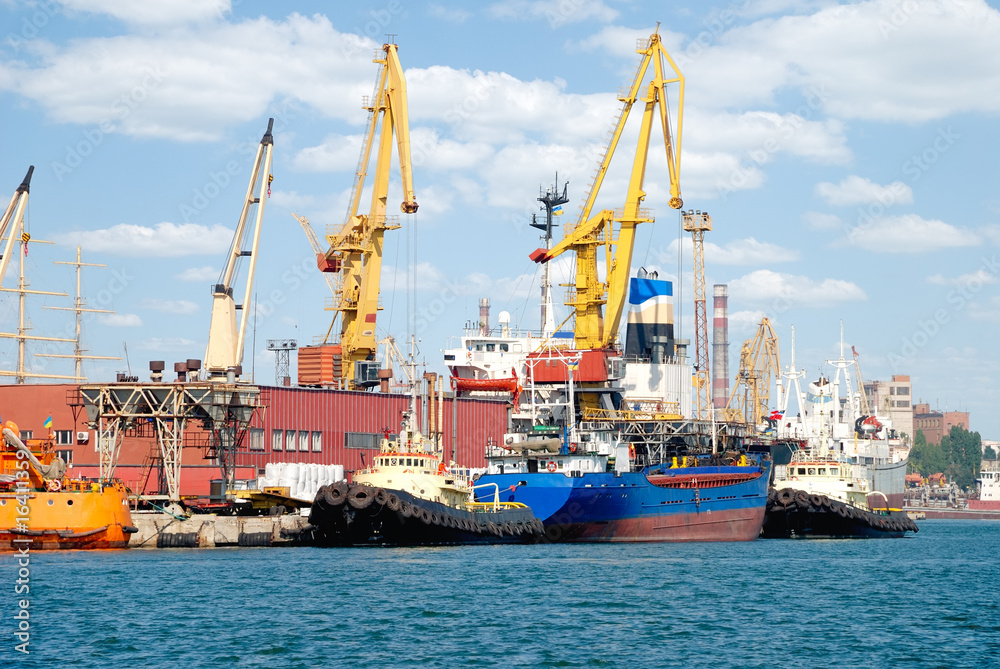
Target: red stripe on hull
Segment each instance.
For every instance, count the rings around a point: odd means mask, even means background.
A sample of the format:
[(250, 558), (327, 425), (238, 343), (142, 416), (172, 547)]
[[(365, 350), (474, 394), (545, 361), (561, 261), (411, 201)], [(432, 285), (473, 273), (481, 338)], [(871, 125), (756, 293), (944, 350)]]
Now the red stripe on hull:
[(571, 542), (682, 542), (705, 541), (749, 541), (758, 538), (766, 514), (764, 507), (753, 508), (674, 514), (623, 519), (616, 521), (546, 526), (546, 536), (550, 541)]

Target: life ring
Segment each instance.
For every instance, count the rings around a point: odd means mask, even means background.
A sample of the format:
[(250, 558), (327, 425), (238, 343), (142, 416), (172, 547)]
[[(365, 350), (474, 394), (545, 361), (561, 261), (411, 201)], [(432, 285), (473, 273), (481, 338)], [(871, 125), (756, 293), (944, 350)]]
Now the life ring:
[(557, 465), (555, 461), (549, 461), (546, 467), (547, 471), (551, 473), (554, 473), (557, 469)]
[(52, 479), (47, 482), (46, 488), (51, 492), (56, 492), (60, 491), (62, 486), (60, 480), (56, 479)]
[(573, 443), (572, 442), (569, 446), (569, 453), (574, 454), (577, 452), (577, 444)]
[(630, 444), (629, 447), (629, 457), (631, 460), (635, 460), (636, 456), (635, 448), (634, 445)]

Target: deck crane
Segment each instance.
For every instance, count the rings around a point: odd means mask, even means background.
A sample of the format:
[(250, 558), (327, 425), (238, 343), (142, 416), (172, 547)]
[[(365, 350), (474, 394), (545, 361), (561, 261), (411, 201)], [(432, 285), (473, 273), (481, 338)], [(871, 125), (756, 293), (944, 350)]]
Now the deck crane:
[[(248, 306), (251, 299), (263, 215), (270, 181), (273, 144), (272, 117), (258, 147), (242, 210), (225, 266), (218, 281), (213, 287), (213, 306), (208, 344), (206, 350), (204, 367), (211, 381), (226, 381), (228, 373), (233, 372), (239, 377), (250, 310)], [(235, 278), (240, 260), (245, 257), (250, 258), (246, 273), (243, 303), (236, 304), (233, 297)], [(248, 224), (252, 213), (254, 222), (248, 250), (246, 246), (251, 229)], [(237, 311), (241, 312), (237, 323)]]
[(19, 242), (27, 242), (30, 235), (23, 229), (24, 217), (28, 202), (31, 178), (35, 167), (30, 165), (22, 182), (16, 190), (0, 221), (0, 242), (4, 243), (2, 259), (0, 257), (0, 281), (1, 283), (11, 258), (15, 244)]
[(780, 383), (781, 375), (778, 341), (768, 318), (764, 317), (760, 322), (755, 336), (744, 343), (741, 349), (739, 370), (737, 374), (735, 386), (724, 411), (726, 421), (755, 426), (765, 422), (770, 416), (770, 389), (772, 378)]
[[(378, 386), (377, 340), (374, 332), (379, 299), (384, 231), (399, 228), (398, 219), (386, 215), (392, 146), (395, 134), (403, 192), (402, 213), (413, 214), (418, 210), (412, 182), (406, 87), (403, 70), (398, 57), (396, 44), (386, 43), (373, 61), (380, 65), (373, 96), (364, 103), (369, 115), (346, 220), (339, 230), (326, 236), (330, 246), (319, 263), (321, 271), (339, 273), (334, 304), (330, 309), (339, 313), (341, 319), (340, 350), (341, 362), (339, 380), (348, 389), (364, 389)], [(358, 209), (377, 132), (378, 146), (373, 177), (371, 205), (368, 214), (359, 214)]]
[[(572, 227), (567, 227), (565, 238), (551, 249), (538, 249), (529, 257), (536, 262), (546, 262), (571, 249), (576, 254), (576, 277), (566, 305), (574, 309), (576, 345), (578, 349), (607, 349), (615, 343), (625, 302), (636, 228), (638, 224), (655, 220), (651, 212), (641, 206), (647, 194), (643, 188), (651, 132), (655, 113), (658, 107), (660, 124), (664, 137), (670, 184), (670, 207), (680, 209), (683, 205), (679, 185), (681, 137), (683, 113), (684, 78), (664, 46), (658, 32), (645, 39), (638, 41), (637, 52), (642, 58), (629, 89), (618, 96), (622, 106), (614, 129), (578, 220)], [(645, 104), (624, 207), (614, 211), (606, 209), (591, 216), (593, 206), (633, 105), (640, 100)], [(667, 84), (679, 84), (676, 133), (672, 134), (667, 107)], [(599, 246), (605, 251), (606, 282), (599, 281), (597, 268)], [(649, 65), (653, 64), (654, 76), (643, 94), (643, 84)], [(673, 73), (665, 72), (664, 57)]]

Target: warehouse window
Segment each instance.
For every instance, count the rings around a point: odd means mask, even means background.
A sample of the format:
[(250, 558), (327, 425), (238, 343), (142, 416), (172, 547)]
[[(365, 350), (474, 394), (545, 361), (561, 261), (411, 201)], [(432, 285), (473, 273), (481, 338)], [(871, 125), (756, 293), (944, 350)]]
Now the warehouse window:
[(55, 432), (56, 442), (57, 445), (73, 445), (73, 430), (59, 430)]
[(264, 438), (264, 430), (260, 428), (250, 428), (249, 433), (249, 450), (256, 451), (262, 451), (266, 450)]
[(305, 431), (298, 431), (298, 451), (309, 451), (309, 432)]
[(292, 430), (287, 430), (285, 434), (285, 447), (286, 451), (296, 451), (296, 432)]
[(63, 460), (67, 465), (72, 464), (73, 460), (73, 452), (70, 448), (65, 450), (57, 450), (56, 452), (57, 456)]
[(282, 451), (283, 434), (282, 430), (272, 430), (272, 451)]
[(382, 435), (379, 433), (345, 432), (345, 448), (354, 449), (378, 450), (380, 441)]
[(29, 430), (21, 430), (19, 436), (22, 441), (33, 438), (33, 431)]
[(312, 434), (312, 450), (315, 452), (322, 452), (322, 433), (318, 431), (314, 431)]

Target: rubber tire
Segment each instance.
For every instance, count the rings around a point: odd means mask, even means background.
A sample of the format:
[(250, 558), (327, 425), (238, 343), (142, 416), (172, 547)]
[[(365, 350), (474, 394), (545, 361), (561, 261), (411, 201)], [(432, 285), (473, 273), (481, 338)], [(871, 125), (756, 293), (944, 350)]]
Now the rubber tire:
[(387, 491), (382, 488), (377, 488), (374, 493), (373, 497), (377, 503), (384, 506), (388, 500), (388, 495)]
[(386, 506), (392, 511), (401, 511), (402, 502), (399, 497), (399, 496), (394, 493), (390, 493), (387, 495)]
[(841, 504), (833, 508), (834, 513), (840, 517), (845, 519), (850, 517), (850, 513), (849, 508), (845, 505)]
[(405, 520), (413, 516), (414, 507), (408, 502), (400, 501), (400, 505), (399, 512)]
[(816, 494), (812, 494), (808, 497), (810, 505), (817, 508), (821, 508), (823, 505), (823, 496)]
[(342, 482), (337, 483), (329, 486), (323, 486), (321, 493), (323, 497), (323, 501), (329, 506), (334, 507), (342, 505), (346, 500), (347, 491), (343, 490), (343, 487), (338, 484)]
[(373, 491), (370, 487), (359, 485), (349, 491), (347, 498), (348, 504), (353, 508), (360, 510), (367, 508), (375, 500)]
[(428, 509), (424, 508), (420, 510), (420, 518), (424, 524), (430, 525), (432, 522), (432, 517), (433, 515)]

